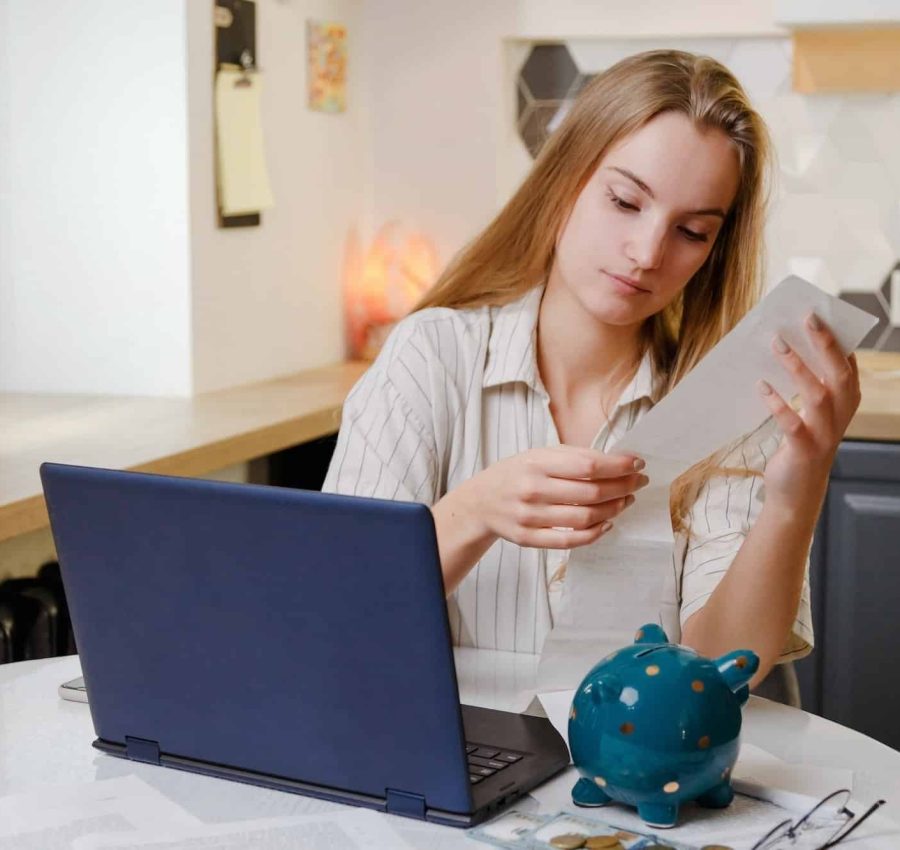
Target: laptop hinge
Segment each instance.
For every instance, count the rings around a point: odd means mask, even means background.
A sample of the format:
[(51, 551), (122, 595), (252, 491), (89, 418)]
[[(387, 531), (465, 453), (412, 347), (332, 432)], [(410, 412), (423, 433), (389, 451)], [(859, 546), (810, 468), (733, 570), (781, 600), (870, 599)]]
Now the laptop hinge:
[(156, 765), (160, 765), (160, 751), (158, 742), (129, 736), (125, 736), (127, 758), (137, 761)]
[(424, 796), (413, 793), (391, 789), (386, 789), (386, 809), (388, 813), (408, 816), (425, 820), (426, 805)]

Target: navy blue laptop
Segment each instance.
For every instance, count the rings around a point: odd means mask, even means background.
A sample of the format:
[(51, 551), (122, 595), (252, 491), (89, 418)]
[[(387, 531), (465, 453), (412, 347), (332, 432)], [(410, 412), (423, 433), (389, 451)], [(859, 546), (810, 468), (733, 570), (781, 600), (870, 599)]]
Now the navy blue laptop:
[(563, 768), (569, 761), (565, 744), (546, 719), (460, 705), (433, 521), (426, 505), (280, 488), (152, 475), (47, 463), (41, 474), (99, 748), (110, 754), (458, 826), (472, 826)]

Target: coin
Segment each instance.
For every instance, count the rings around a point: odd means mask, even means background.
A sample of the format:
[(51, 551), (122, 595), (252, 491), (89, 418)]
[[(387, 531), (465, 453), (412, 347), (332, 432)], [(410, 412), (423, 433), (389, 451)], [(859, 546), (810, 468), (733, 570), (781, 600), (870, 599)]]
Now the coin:
[(577, 850), (585, 845), (588, 836), (578, 833), (566, 833), (550, 838), (549, 843), (553, 846), (565, 850)]
[(615, 837), (619, 839), (630, 840), (636, 839), (640, 836), (634, 833), (622, 830), (620, 830), (615, 833)]
[(588, 838), (585, 844), (586, 850), (624, 850), (622, 843), (613, 835), (599, 835)]

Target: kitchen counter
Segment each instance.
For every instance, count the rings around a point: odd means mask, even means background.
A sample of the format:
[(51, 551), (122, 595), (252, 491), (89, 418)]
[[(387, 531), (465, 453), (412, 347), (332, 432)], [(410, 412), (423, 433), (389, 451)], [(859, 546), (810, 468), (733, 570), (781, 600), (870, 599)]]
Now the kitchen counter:
[(350, 362), (302, 372), (282, 378), (186, 398), (21, 394), (0, 394), (0, 541), (49, 525), (39, 477), (39, 464), (48, 461), (186, 476), (199, 476), (333, 433), (338, 429), (344, 398), (369, 364)]
[(900, 352), (857, 351), (862, 393), (861, 403), (845, 435), (845, 439), (900, 441)]

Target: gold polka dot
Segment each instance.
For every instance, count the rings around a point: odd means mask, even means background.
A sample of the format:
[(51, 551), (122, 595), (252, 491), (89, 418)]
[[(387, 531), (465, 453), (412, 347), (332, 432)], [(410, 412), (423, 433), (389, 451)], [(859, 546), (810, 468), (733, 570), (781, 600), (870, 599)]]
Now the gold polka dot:
[(639, 630), (636, 634), (635, 636), (635, 640), (640, 640), (642, 639), (644, 635), (644, 631), (643, 630)]
[(619, 727), (622, 734), (629, 735), (634, 731), (634, 725), (629, 722), (624, 722)]
[(709, 736), (705, 735), (698, 740), (698, 745), (701, 749), (705, 749), (709, 747), (711, 742)]
[(669, 793), (674, 793), (678, 791), (680, 787), (679, 782), (672, 781), (663, 786), (664, 792)]
[(747, 666), (747, 660), (745, 656), (739, 656), (735, 662), (736, 666), (740, 669), (742, 669)]
[(705, 687), (703, 682), (699, 680), (694, 680), (691, 685), (693, 691), (699, 693), (703, 692)]
[(650, 665), (645, 669), (645, 673), (649, 676), (655, 676), (659, 674), (660, 670), (659, 666), (655, 665)]
[(576, 710), (574, 706), (573, 706), (570, 711), (569, 717), (574, 720), (576, 717)]
[(597, 786), (602, 787), (600, 788), (606, 787), (607, 783), (605, 779), (601, 776), (597, 776), (594, 780)]

